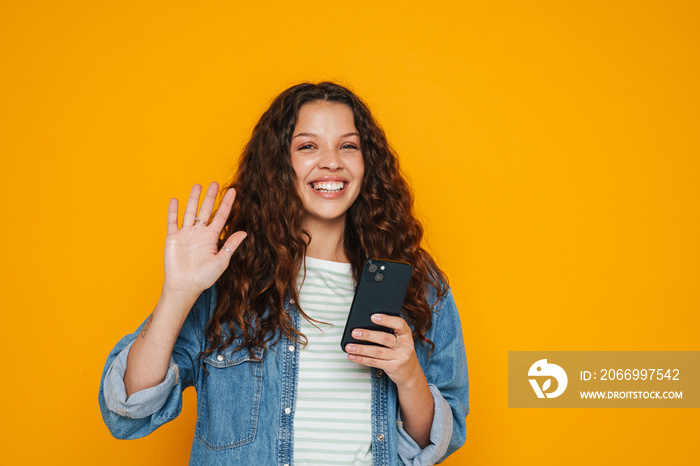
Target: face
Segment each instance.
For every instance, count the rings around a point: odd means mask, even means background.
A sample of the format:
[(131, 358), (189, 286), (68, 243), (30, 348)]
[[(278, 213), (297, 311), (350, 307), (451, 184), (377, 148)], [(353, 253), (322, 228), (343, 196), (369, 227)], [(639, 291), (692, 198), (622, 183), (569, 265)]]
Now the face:
[(364, 173), (364, 163), (360, 147), (360, 137), (355, 126), (353, 113), (351, 109), (345, 105), (336, 102), (318, 101), (302, 105), (298, 115), (291, 143), (291, 161), (297, 177), (297, 188), (302, 200), (307, 219), (324, 222), (344, 221), (346, 212), (359, 195)]

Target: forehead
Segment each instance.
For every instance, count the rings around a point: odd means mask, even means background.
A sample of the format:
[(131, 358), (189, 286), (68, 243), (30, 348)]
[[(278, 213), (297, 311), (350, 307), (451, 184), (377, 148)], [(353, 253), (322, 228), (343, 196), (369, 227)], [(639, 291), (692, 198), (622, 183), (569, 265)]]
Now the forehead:
[(346, 132), (350, 130), (356, 131), (354, 121), (354, 115), (351, 108), (343, 104), (337, 102), (321, 101), (315, 101), (305, 104), (300, 109), (296, 121), (296, 129), (303, 128), (307, 129), (313, 127), (320, 129), (332, 130), (341, 128)]

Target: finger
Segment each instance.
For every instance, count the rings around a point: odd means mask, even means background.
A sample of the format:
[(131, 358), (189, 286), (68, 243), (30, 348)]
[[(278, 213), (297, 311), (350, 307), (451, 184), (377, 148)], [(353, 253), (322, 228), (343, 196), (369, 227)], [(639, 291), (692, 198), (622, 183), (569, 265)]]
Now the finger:
[(347, 357), (350, 360), (359, 364), (369, 367), (374, 367), (380, 369), (385, 369), (384, 365), (386, 364), (385, 360), (375, 358), (371, 357), (362, 356), (352, 353), (354, 354), (348, 354)]
[(231, 188), (225, 194), (214, 218), (211, 223), (212, 228), (219, 233), (220, 233), (227, 221), (235, 199), (236, 195), (235, 189)]
[(167, 234), (169, 235), (178, 231), (177, 218), (178, 220), (178, 202), (177, 198), (172, 198), (169, 202), (168, 210), (167, 225)]
[(396, 353), (392, 351), (392, 350), (382, 346), (354, 344), (348, 344), (345, 349), (347, 353), (357, 356), (362, 355), (365, 359), (388, 360), (396, 357)]
[(388, 333), (380, 331), (375, 331), (364, 329), (354, 329), (351, 336), (357, 340), (361, 340), (376, 343), (385, 347), (389, 348), (393, 348), (396, 344), (397, 338), (393, 333)]
[(219, 258), (227, 264), (233, 254), (243, 240), (247, 237), (247, 232), (239, 231), (232, 234), (226, 241), (217, 255)]
[(373, 314), (371, 317), (372, 322), (382, 326), (394, 330), (395, 335), (402, 335), (406, 333), (410, 333), (410, 329), (404, 319), (398, 316), (394, 316), (383, 314)]
[(204, 226), (208, 226), (210, 218), (216, 199), (218, 193), (219, 187), (218, 183), (212, 182), (209, 186), (199, 211), (197, 217), (202, 220)]
[(199, 199), (201, 192), (202, 188), (200, 184), (195, 184), (192, 189), (185, 209), (182, 226), (184, 227), (188, 227), (193, 225), (197, 210)]

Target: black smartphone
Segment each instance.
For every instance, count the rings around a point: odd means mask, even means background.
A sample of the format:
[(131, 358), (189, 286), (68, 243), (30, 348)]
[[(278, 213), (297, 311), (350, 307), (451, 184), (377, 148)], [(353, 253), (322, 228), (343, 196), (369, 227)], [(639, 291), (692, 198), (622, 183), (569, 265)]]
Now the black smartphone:
[(382, 259), (371, 259), (366, 262), (359, 282), (356, 289), (341, 342), (341, 347), (345, 352), (345, 346), (350, 343), (370, 345), (376, 344), (361, 340), (355, 340), (351, 335), (352, 331), (357, 328), (383, 331), (389, 333), (393, 330), (376, 324), (371, 321), (371, 315), (377, 313), (398, 316), (401, 310), (412, 272), (412, 268), (409, 263)]

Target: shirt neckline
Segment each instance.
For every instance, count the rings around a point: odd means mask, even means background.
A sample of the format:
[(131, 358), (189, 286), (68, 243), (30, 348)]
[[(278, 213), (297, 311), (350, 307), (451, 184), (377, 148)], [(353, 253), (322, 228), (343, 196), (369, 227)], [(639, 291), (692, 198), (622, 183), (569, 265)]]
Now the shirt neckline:
[(307, 256), (305, 258), (306, 265), (309, 266), (321, 268), (337, 272), (346, 273), (352, 273), (352, 266), (350, 263), (338, 262), (314, 258)]

